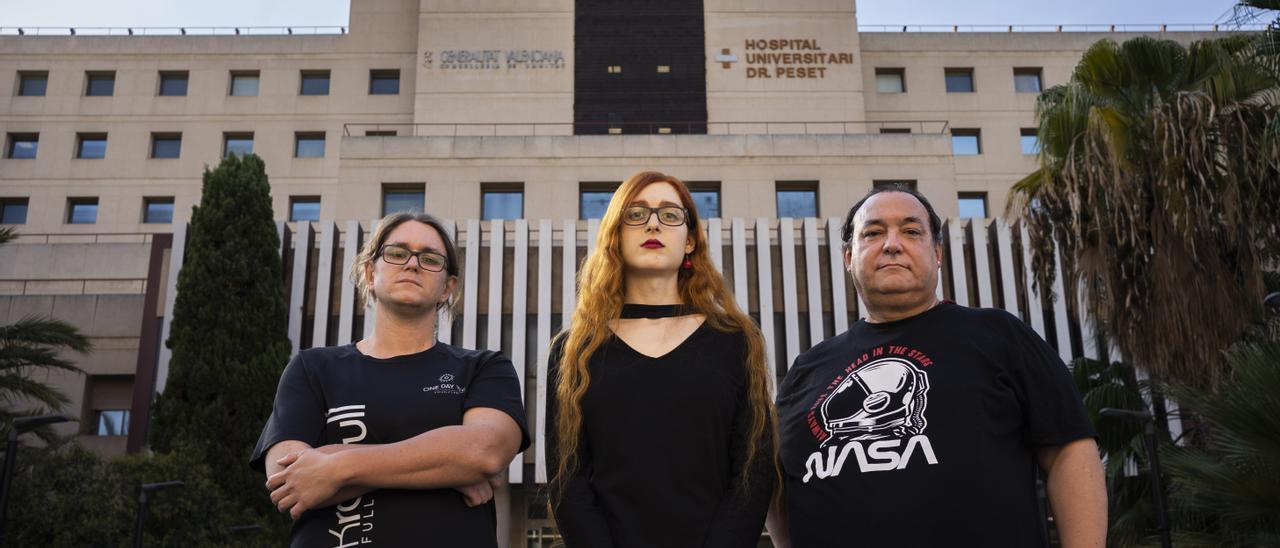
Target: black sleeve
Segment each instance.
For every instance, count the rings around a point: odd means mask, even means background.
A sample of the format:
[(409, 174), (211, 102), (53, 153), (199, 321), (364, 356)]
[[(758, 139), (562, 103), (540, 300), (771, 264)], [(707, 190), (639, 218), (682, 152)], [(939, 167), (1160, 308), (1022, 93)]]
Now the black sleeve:
[[(751, 419), (748, 396), (744, 383), (737, 406), (731, 438), (730, 457), (731, 473), (726, 487), (728, 495), (722, 499), (714, 514), (708, 536), (703, 546), (707, 548), (737, 548), (756, 545), (759, 541), (776, 481), (774, 460), (773, 429), (771, 424), (753, 448), (748, 446)], [(746, 469), (747, 456), (754, 452), (750, 470)], [(748, 483), (743, 485), (744, 473)]]
[(519, 452), (523, 452), (530, 444), (530, 440), (518, 377), (511, 361), (499, 352), (484, 354), (467, 388), (467, 392), (463, 404), (463, 411), (478, 407), (491, 408), (508, 414), (517, 424), (521, 433)]
[(274, 445), (287, 440), (301, 441), (313, 447), (321, 445), (325, 419), (325, 408), (321, 390), (314, 383), (302, 354), (300, 353), (292, 358), (280, 378), (272, 412), (265, 425), (249, 462), (250, 468), (265, 474), (265, 456)]
[[(568, 478), (551, 478), (548, 492), (556, 523), (567, 548), (609, 548), (614, 545), (604, 511), (597, 503), (590, 479), (592, 474), (590, 446), (585, 436), (580, 436), (574, 473)], [(563, 338), (557, 338), (549, 353), (545, 432), (548, 473), (554, 477), (561, 459), (556, 431), (557, 407), (558, 366), (562, 352)]]
[(1021, 320), (1006, 314), (1006, 319), (1011, 326), (1012, 332), (1008, 346), (1010, 372), (1022, 402), (1025, 428), (1024, 436), (1028, 444), (1035, 447), (1058, 446), (1077, 440), (1097, 436), (1066, 366), (1058, 355), (1043, 339)]

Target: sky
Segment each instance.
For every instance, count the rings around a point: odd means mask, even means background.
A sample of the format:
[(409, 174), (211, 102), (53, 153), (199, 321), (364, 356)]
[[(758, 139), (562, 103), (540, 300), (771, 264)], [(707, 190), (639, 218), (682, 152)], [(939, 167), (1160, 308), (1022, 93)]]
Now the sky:
[[(350, 0), (165, 0), (0, 0), (0, 27), (136, 27), (345, 26), (348, 21)], [(1235, 0), (862, 0), (857, 4), (860, 25), (959, 25), (1182, 24), (1223, 22), (1229, 15)]]

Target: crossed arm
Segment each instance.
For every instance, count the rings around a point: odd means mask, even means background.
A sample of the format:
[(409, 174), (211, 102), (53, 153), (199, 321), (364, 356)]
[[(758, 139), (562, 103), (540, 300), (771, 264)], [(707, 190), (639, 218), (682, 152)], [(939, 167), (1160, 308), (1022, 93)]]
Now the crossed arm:
[(461, 425), (437, 428), (400, 442), (385, 444), (328, 445), (316, 448), (297, 440), (282, 441), (271, 448), (266, 457), (267, 488), (271, 491), (271, 499), (282, 512), (287, 511), (296, 520), (307, 510), (324, 507), (382, 488), (423, 489), (456, 488), (464, 494), (469, 505), (495, 485), (494, 481), (518, 452), (521, 439), (520, 427), (509, 415), (496, 409), (477, 407), (466, 411)]

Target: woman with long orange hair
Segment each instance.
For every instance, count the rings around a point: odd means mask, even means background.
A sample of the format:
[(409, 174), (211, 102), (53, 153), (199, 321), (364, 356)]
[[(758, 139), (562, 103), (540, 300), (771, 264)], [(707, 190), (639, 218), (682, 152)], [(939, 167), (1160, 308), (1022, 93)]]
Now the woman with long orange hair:
[(681, 180), (655, 171), (632, 175), (614, 194), (602, 219), (595, 249), (581, 269), (577, 305), (570, 324), (557, 338), (551, 351), (547, 414), (548, 455), (552, 470), (550, 501), (560, 532), (568, 547), (752, 547), (757, 545), (776, 480), (776, 431), (763, 338), (756, 324), (738, 308), (711, 260), (692, 197)]

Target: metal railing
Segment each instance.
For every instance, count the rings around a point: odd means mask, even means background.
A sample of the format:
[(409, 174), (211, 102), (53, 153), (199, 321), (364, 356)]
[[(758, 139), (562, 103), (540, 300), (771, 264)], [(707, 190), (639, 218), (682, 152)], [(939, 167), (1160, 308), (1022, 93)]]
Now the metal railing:
[(342, 126), (345, 137), (423, 137), (623, 135), (683, 134), (732, 135), (822, 135), (894, 133), (945, 134), (949, 128), (949, 122), (941, 120), (887, 120), (883, 121), (745, 121), (723, 122), (640, 122), (619, 123), (599, 122), (512, 123), (349, 123)]
[(0, 35), (19, 36), (235, 36), (239, 35), (258, 36), (319, 35), (347, 35), (347, 26), (249, 26), (227, 27), (203, 26), (143, 27), (49, 27), (27, 26), (2, 26), (0, 30)]
[(1165, 32), (1253, 32), (1265, 30), (1268, 26), (1263, 24), (1209, 23), (1195, 23), (1191, 24), (1022, 24), (1008, 25), (986, 24), (948, 25), (858, 25), (859, 32), (880, 33), (908, 32), (921, 33), (972, 33), (1055, 32), (1121, 32), (1142, 33)]
[[(1253, 32), (1265, 30), (1268, 25), (1260, 23), (1231, 23), (1141, 24), (978, 24), (953, 25), (937, 24), (890, 25), (858, 25), (859, 32), (882, 33), (892, 32), (949, 33), (978, 32), (1228, 32)], [(229, 27), (209, 26), (127, 27), (52, 27), (30, 26), (0, 26), (0, 36), (188, 36), (220, 36), (343, 35), (348, 33), (347, 26), (235, 26)]]

